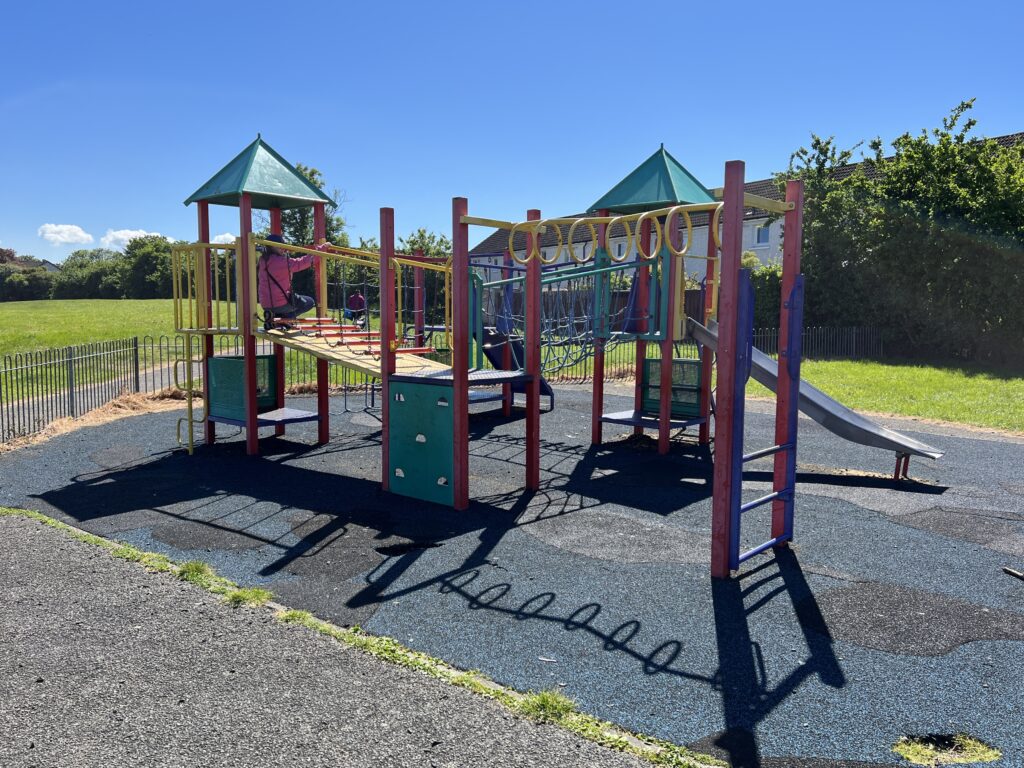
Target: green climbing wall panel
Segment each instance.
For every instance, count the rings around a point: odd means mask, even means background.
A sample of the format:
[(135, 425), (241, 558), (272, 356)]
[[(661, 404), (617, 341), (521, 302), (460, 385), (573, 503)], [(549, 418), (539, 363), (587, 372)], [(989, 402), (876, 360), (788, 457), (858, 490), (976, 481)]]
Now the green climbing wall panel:
[(454, 427), (452, 387), (428, 383), (392, 382), (390, 386), (389, 474), (391, 490), (397, 494), (451, 506), (454, 502), (453, 477), (454, 456), (453, 451)]

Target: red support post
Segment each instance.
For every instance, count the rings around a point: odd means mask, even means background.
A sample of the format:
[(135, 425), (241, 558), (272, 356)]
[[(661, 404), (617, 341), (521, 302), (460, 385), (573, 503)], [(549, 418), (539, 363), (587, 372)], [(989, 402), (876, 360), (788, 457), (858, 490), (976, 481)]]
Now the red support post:
[(382, 488), (386, 491), (390, 490), (390, 453), (389, 448), (390, 426), (390, 377), (394, 374), (396, 367), (394, 346), (395, 334), (395, 274), (392, 260), (395, 254), (394, 231), (394, 210), (390, 208), (380, 208), (380, 324), (382, 435)]
[[(525, 285), (525, 366), (530, 379), (526, 385), (526, 458), (525, 486), (528, 491), (538, 491), (540, 483), (540, 389), (541, 367), (540, 331), (541, 299), (541, 267), (539, 259), (531, 256), (534, 248), (534, 234), (528, 234), (526, 238), (527, 269)], [(527, 210), (527, 220), (532, 221), (541, 219), (541, 212), (536, 209)]]
[[(592, 409), (592, 431), (591, 444), (595, 446), (600, 445), (603, 439), (602, 431), (603, 425), (601, 419), (603, 415), (604, 382), (605, 374), (605, 339), (595, 339), (595, 348), (593, 362)], [(598, 248), (608, 249), (607, 239), (608, 229), (606, 223), (598, 224)], [(609, 213), (604, 208), (598, 211), (599, 217), (606, 217)], [(597, 262), (597, 250), (593, 255), (595, 265)], [(597, 281), (602, 278), (596, 277)]]
[(249, 258), (249, 243), (251, 232), (251, 197), (249, 193), (242, 193), (239, 200), (239, 240), (240, 252), (237, 257), (241, 263), (242, 294), (241, 299), (241, 328), (243, 340), (244, 373), (243, 378), (245, 410), (246, 449), (247, 455), (259, 455), (259, 439), (257, 423), (258, 415), (256, 385), (256, 349), (252, 326), (256, 310), (256, 299), (251, 290), (252, 271), (254, 267)]
[[(786, 488), (795, 476), (796, 451), (799, 368), (800, 361), (798, 356), (793, 371), (789, 363), (789, 347), (793, 310), (791, 303), (793, 289), (801, 269), (801, 261), (804, 187), (801, 180), (787, 182), (786, 201), (794, 204), (794, 208), (785, 213), (784, 224), (783, 266), (780, 308), (779, 335), (780, 353), (778, 367), (775, 441), (776, 445), (793, 444), (793, 450), (776, 453), (774, 459), (774, 477), (773, 490), (777, 492)], [(772, 538), (792, 532), (793, 499), (773, 501), (772, 506)], [(800, 333), (803, 329), (797, 328), (795, 332)]]
[[(285, 404), (285, 380), (286, 372), (284, 348), (278, 344), (273, 345), (275, 360), (276, 378), (278, 385), (276, 399), (276, 408), (283, 408)], [(280, 208), (271, 208), (270, 213), (270, 234), (282, 234), (282, 213)], [(283, 436), (286, 432), (285, 424), (277, 424), (275, 428), (275, 436)]]
[(719, 321), (717, 403), (713, 482), (711, 575), (715, 578), (728, 578), (730, 571), (729, 557), (732, 526), (733, 484), (735, 472), (742, 472), (742, 467), (734, 466), (734, 437), (733, 433), (734, 399), (736, 384), (736, 357), (738, 338), (738, 274), (741, 257), (743, 216), (744, 166), (742, 161), (726, 162), (725, 174), (720, 296), (718, 309)]
[[(203, 398), (207, 414), (209, 413), (210, 392), (209, 385), (209, 359), (214, 356), (214, 348), (213, 335), (208, 333), (203, 338), (204, 351), (202, 368)], [(210, 249), (204, 249), (203, 272), (207, 286), (206, 297), (206, 304), (204, 309), (207, 329), (213, 324), (212, 305), (212, 297), (214, 292), (212, 284), (211, 253)], [(198, 234), (199, 242), (210, 243), (209, 201), (199, 201), (197, 205), (198, 227)], [(212, 445), (215, 441), (215, 422), (206, 417), (204, 424), (204, 440), (207, 445)]]
[[(663, 455), (668, 453), (669, 447), (672, 393), (674, 345), (675, 305), (676, 296), (675, 281), (679, 269), (678, 258), (669, 254), (661, 270), (661, 280), (668, 280), (669, 289), (667, 306), (662, 307), (665, 327), (665, 335), (661, 343), (659, 418), (658, 441), (658, 452)], [(647, 228), (646, 241), (650, 250), (650, 218), (643, 221)], [(665, 233), (665, 238), (671, 238), (674, 246), (679, 244), (676, 238), (678, 231)]]
[[(326, 444), (329, 440), (330, 427), (329, 416), (329, 368), (326, 360), (317, 357), (318, 444)], [(314, 259), (316, 286), (317, 317), (328, 317), (325, 265), (323, 258), (317, 255)], [(326, 240), (326, 219), (325, 204), (321, 202), (314, 205), (314, 240), (316, 245)]]
[[(650, 329), (648, 316), (650, 281), (650, 268), (646, 264), (637, 270), (635, 279), (639, 281), (633, 310), (636, 317), (640, 313), (637, 329), (640, 333), (647, 333)], [(634, 410), (639, 413), (643, 408), (642, 383), (644, 362), (646, 358), (646, 340), (637, 339), (635, 343), (635, 369)], [(644, 219), (638, 236), (646, 244), (648, 253), (650, 251), (651, 225), (650, 219)], [(643, 434), (644, 430), (642, 426), (634, 426), (634, 435), (638, 436)], [(660, 450), (660, 429), (659, 431), (659, 452)]]
[[(702, 356), (701, 373), (700, 416), (705, 420), (699, 427), (698, 443), (702, 445), (710, 444), (711, 401), (712, 377), (714, 354), (710, 349), (705, 348)], [(701, 321), (703, 325), (707, 326), (711, 317), (715, 303), (714, 293), (716, 289), (714, 282), (716, 275), (716, 263), (713, 259), (717, 254), (718, 249), (715, 240), (715, 233), (711, 230), (714, 219), (713, 212), (708, 212), (708, 218), (706, 264), (704, 309)]]
[(453, 442), (454, 474), (453, 483), (454, 509), (465, 510), (469, 504), (469, 436), (468, 432), (469, 408), (468, 386), (469, 356), (469, 238), (468, 225), (462, 222), (462, 217), (468, 214), (468, 202), (466, 198), (456, 197), (452, 202), (453, 257), (452, 266), (452, 336), (453, 410), (454, 428)]
[[(415, 347), (424, 347), (425, 327), (425, 270), (421, 267), (414, 267), (414, 321)], [(424, 254), (421, 248), (415, 251), (415, 257), (423, 258)]]
[[(503, 383), (502, 391), (503, 416), (507, 417), (511, 416), (514, 395), (511, 383)], [(502, 348), (502, 362), (504, 370), (512, 370), (512, 358), (511, 341), (507, 334), (505, 343)], [(503, 281), (509, 279), (513, 276), (510, 268), (513, 262), (510, 252), (506, 249), (503, 255), (503, 268), (501, 273)], [(507, 286), (501, 286), (502, 297), (506, 296)], [(509, 314), (514, 314), (514, 307), (508, 307)], [(510, 332), (512, 328), (505, 328), (506, 332)], [(514, 291), (507, 292), (514, 297)], [(504, 299), (501, 305), (504, 309)]]

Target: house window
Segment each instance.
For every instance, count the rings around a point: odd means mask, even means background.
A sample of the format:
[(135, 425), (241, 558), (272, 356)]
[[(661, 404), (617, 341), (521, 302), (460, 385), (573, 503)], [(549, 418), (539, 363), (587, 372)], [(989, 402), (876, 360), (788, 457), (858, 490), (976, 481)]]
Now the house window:
[(756, 245), (769, 245), (769, 226), (758, 226), (755, 231), (756, 233)]
[(617, 246), (617, 258), (621, 259), (623, 255), (624, 249), (624, 244), (622, 243), (618, 243)]

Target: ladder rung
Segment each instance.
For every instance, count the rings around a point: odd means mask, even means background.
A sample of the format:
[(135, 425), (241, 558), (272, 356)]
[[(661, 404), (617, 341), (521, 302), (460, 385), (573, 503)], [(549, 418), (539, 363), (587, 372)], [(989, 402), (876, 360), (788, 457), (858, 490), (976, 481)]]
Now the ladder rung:
[(774, 538), (739, 555), (738, 563), (741, 563), (771, 548), (792, 539), (790, 535), (783, 535)]

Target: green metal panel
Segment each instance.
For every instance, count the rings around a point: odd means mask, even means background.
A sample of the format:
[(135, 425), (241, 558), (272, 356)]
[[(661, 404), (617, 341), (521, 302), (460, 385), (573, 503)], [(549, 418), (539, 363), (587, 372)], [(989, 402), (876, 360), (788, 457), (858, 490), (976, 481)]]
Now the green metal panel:
[(714, 198), (710, 191), (669, 153), (662, 147), (658, 150), (590, 207), (588, 212), (593, 213), (602, 209), (624, 214), (653, 210), (671, 205), (687, 203), (705, 203), (714, 202)]
[(200, 201), (237, 207), (242, 193), (251, 194), (253, 208), (262, 209), (278, 208), (289, 209), (308, 207), (320, 202), (333, 206), (333, 201), (323, 192), (312, 184), (290, 164), (258, 136), (256, 140), (248, 146), (186, 200), (185, 205)]
[[(700, 411), (700, 392), (701, 362), (697, 359), (680, 358), (672, 360), (671, 416), (676, 417), (697, 416)], [(644, 363), (642, 377), (642, 411), (658, 416), (661, 397), (660, 379), (661, 359), (646, 359)]]
[(611, 261), (609, 252), (603, 246), (594, 251), (595, 279), (594, 285), (595, 303), (594, 315), (595, 325), (593, 333), (595, 339), (609, 339), (611, 332), (609, 325), (610, 303), (610, 277), (606, 270)]
[(450, 506), (454, 504), (454, 418), (453, 387), (434, 384), (392, 381), (390, 385), (389, 434), (389, 465), (390, 487), (394, 493)]
[[(240, 356), (215, 356), (208, 359), (209, 391), (210, 396), (209, 411), (210, 416), (242, 420), (246, 419), (244, 379), (244, 358)], [(262, 410), (276, 408), (278, 381), (274, 355), (256, 355), (257, 409)]]

